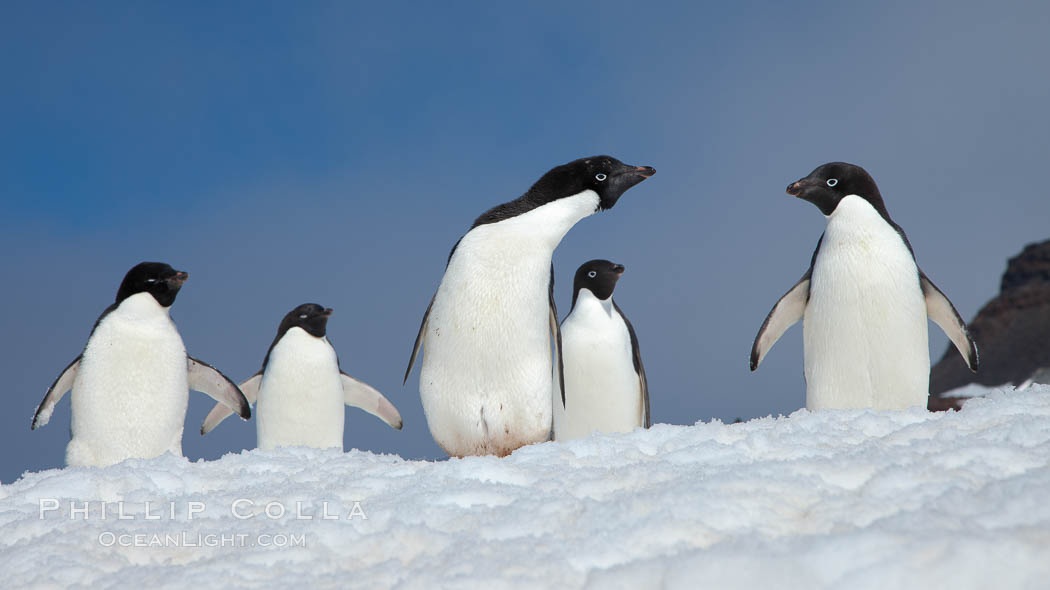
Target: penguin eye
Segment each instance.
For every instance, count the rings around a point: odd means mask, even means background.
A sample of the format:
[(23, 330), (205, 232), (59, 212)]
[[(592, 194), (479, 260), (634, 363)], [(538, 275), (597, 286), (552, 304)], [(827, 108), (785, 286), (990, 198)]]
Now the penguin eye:
[(595, 278), (597, 273), (595, 272), (597, 271), (592, 270), (587, 273), (589, 278)]
[(156, 279), (152, 278), (150, 278), (145, 281), (149, 284), (152, 284), (156, 282)]
[(308, 317), (307, 314), (302, 314), (298, 317), (301, 319), (306, 319)]
[(600, 181), (604, 181), (607, 177), (607, 175), (603, 173), (598, 173), (595, 177), (597, 181), (602, 182)]
[(826, 183), (829, 187), (833, 187), (837, 185), (838, 184), (838, 180), (833, 178), (832, 179), (828, 179)]

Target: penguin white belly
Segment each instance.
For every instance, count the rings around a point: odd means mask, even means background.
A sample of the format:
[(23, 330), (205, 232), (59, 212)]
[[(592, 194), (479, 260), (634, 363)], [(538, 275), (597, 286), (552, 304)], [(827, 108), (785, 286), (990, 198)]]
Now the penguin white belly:
[(299, 327), (290, 329), (272, 349), (259, 389), (256, 410), (257, 432), (257, 446), (261, 449), (272, 449), (283, 446), (303, 446), (319, 448), (342, 447), (345, 415), (344, 398), (336, 354), (326, 338), (313, 337)]
[(929, 366), (927, 313), (916, 264), (902, 238), (868, 202), (856, 196), (846, 196), (830, 217), (813, 269), (809, 299), (804, 315), (804, 358), (808, 409), (851, 408), (901, 409), (913, 406), (927, 406)]
[(592, 191), (585, 191), (503, 221), (476, 226), (463, 237), (456, 248), (433, 301), (424, 334), (420, 394), (430, 431), (439, 445), (452, 456), (491, 454), (503, 456), (524, 445), (549, 439), (552, 423), (552, 360), (549, 307), (549, 287), (552, 254), (562, 237), (579, 220), (595, 212), (599, 197)]
[(564, 407), (557, 385), (554, 386), (554, 410), (555, 440), (564, 440), (586, 436), (594, 431), (609, 432), (627, 432), (642, 425), (642, 396), (639, 375), (634, 371), (632, 346), (628, 328), (609, 301), (602, 302), (585, 290), (581, 292), (574, 310), (562, 325), (565, 395)]
[(152, 458), (169, 451), (181, 455), (181, 441), (188, 401), (187, 357), (183, 342), (167, 311), (149, 293), (139, 293), (128, 298), (99, 322), (84, 351), (71, 392), (72, 417), (70, 442), (67, 447), (66, 462), (72, 466), (106, 466), (131, 458)]

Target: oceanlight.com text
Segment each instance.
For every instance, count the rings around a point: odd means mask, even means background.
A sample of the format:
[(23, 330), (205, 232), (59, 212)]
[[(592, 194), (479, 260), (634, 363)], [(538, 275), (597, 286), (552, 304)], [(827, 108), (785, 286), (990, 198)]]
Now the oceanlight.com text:
[(255, 535), (239, 533), (190, 533), (186, 532), (161, 534), (157, 533), (142, 533), (134, 534), (105, 531), (98, 535), (98, 543), (105, 547), (155, 547), (159, 548), (226, 547), (272, 547), (276, 548), (295, 547), (306, 547), (306, 539), (304, 534), (261, 534)]

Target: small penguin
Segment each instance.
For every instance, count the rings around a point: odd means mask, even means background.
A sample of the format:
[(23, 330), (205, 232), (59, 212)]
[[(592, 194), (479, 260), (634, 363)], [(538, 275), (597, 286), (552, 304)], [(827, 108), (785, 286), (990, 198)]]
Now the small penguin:
[(187, 355), (183, 342), (170, 315), (170, 309), (188, 274), (163, 263), (143, 262), (128, 271), (118, 290), (115, 302), (105, 310), (97, 320), (81, 355), (68, 365), (47, 391), (34, 416), (31, 429), (47, 424), (56, 405), (67, 391), (72, 390), (71, 439), (66, 450), (66, 464), (72, 466), (108, 466), (130, 458), (152, 458), (169, 451), (181, 455), (181, 443), (190, 389), (204, 392), (245, 419), (251, 415), (248, 403), (235, 384), (213, 367)]
[(553, 294), (553, 252), (567, 232), (581, 219), (614, 206), (623, 193), (654, 174), (653, 167), (626, 165), (611, 156), (595, 156), (570, 162), (547, 171), (523, 196), (493, 208), (481, 215), (451, 251), (443, 278), (423, 318), (405, 377), (406, 382), (420, 348), (425, 348), (418, 389), (432, 437), (451, 456), (494, 454), (503, 457), (523, 445), (549, 440), (552, 426), (552, 335), (555, 343), (554, 358), (561, 364), (559, 328)]
[[(402, 419), (396, 408), (378, 391), (341, 371), (337, 355), (326, 336), (326, 327), (333, 310), (313, 303), (301, 304), (285, 315), (263, 361), (260, 371), (239, 385), (249, 402), (256, 403), (257, 447), (268, 450), (284, 446), (302, 446), (320, 448), (343, 447), (345, 405), (357, 407), (379, 418), (395, 429), (402, 429)], [(210, 431), (231, 413), (220, 403), (208, 414), (201, 428), (202, 435)]]
[(927, 407), (930, 372), (927, 319), (935, 321), (944, 331), (974, 372), (978, 367), (978, 351), (966, 325), (950, 301), (917, 266), (912, 248), (903, 230), (890, 217), (874, 180), (862, 167), (837, 161), (822, 165), (787, 188), (787, 193), (815, 204), (827, 218), (827, 227), (817, 244), (808, 272), (774, 305), (755, 338), (749, 363), (752, 372), (787, 328), (803, 318), (804, 358), (807, 409), (843, 408), (901, 409), (913, 406)]
[(612, 297), (617, 282), (624, 272), (624, 266), (605, 260), (592, 260), (580, 266), (574, 277), (572, 308), (561, 325), (564, 374), (564, 393), (557, 379), (554, 383), (554, 440), (565, 440), (587, 436), (594, 431), (607, 432), (628, 432), (637, 427), (650, 427), (648, 388), (637, 337), (632, 325)]

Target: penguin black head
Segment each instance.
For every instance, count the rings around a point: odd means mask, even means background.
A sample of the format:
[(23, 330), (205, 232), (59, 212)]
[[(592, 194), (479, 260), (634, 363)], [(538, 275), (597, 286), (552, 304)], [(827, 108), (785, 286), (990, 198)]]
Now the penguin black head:
[(623, 193), (654, 174), (654, 168), (647, 166), (633, 166), (625, 164), (611, 156), (601, 155), (579, 159), (551, 169), (533, 185), (528, 194), (547, 202), (574, 195), (589, 189), (595, 191), (600, 197), (599, 210), (611, 209)]
[(622, 265), (613, 263), (607, 260), (595, 259), (581, 265), (576, 272), (574, 279), (573, 296), (573, 307), (580, 291), (585, 288), (591, 291), (598, 299), (605, 300), (612, 296), (617, 282), (626, 268)]
[(328, 319), (333, 312), (332, 308), (325, 308), (317, 304), (308, 303), (300, 305), (285, 315), (279, 327), (278, 338), (293, 327), (299, 327), (311, 335), (319, 338), (326, 336), (326, 327)]
[(130, 269), (125, 276), (118, 290), (116, 300), (117, 304), (138, 293), (145, 292), (150, 293), (162, 307), (169, 307), (173, 304), (177, 294), (188, 277), (188, 273), (175, 270), (166, 263), (152, 262), (142, 262)]
[(818, 167), (805, 177), (787, 187), (787, 194), (809, 201), (818, 207), (825, 216), (831, 215), (844, 197), (851, 195), (859, 196), (869, 202), (884, 218), (889, 219), (882, 197), (874, 180), (862, 167), (844, 162), (831, 162)]
[(632, 187), (653, 175), (655, 171), (652, 167), (627, 165), (610, 156), (594, 156), (573, 161), (554, 168), (546, 173), (522, 196), (514, 200), (494, 207), (477, 218), (471, 229), (485, 224), (496, 223), (523, 214), (552, 202), (591, 190), (599, 196), (599, 202), (596, 210), (604, 210), (613, 207), (622, 194)]

